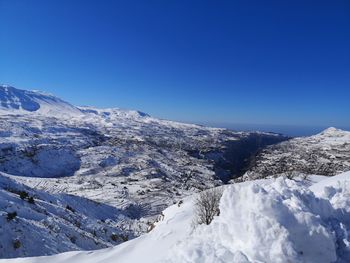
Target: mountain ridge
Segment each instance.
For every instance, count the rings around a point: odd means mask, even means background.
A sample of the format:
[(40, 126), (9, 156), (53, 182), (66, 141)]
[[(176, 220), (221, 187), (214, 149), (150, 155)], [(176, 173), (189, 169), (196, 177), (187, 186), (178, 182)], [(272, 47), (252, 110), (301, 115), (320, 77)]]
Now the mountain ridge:
[(37, 113), (50, 116), (55, 116), (63, 118), (71, 116), (80, 115), (81, 111), (76, 107), (65, 101), (53, 95), (41, 92), (35, 91), (31, 91), (19, 89), (8, 85), (0, 85), (0, 114), (10, 114), (8, 113), (16, 114)]
[(332, 176), (350, 170), (350, 132), (332, 127), (330, 127), (315, 135), (306, 137), (297, 137), (275, 145), (269, 146), (261, 151), (253, 160), (251, 167), (240, 180), (251, 180), (264, 178), (268, 176), (292, 176), (292, 173), (304, 173), (305, 175), (314, 174)]

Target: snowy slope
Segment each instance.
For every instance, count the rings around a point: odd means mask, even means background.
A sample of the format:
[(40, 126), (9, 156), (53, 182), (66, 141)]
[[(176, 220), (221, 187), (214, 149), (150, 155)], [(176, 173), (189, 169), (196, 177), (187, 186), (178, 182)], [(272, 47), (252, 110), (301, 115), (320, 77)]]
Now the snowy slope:
[(266, 176), (278, 176), (292, 173), (292, 172), (308, 174), (314, 174), (330, 176), (335, 175), (350, 170), (350, 132), (331, 127), (318, 134), (313, 136), (296, 138), (265, 148), (255, 159), (250, 168), (244, 176), (242, 180), (249, 180), (268, 177)]
[(125, 241), (128, 238), (133, 238), (133, 232), (121, 230), (129, 228), (127, 215), (125, 217), (125, 212), (110, 206), (94, 202), (90, 200), (75, 196), (63, 194), (59, 194), (53, 195), (27, 187), (16, 182), (8, 175), (0, 173), (0, 258), (7, 258), (56, 254), (60, 252), (75, 250), (87, 250), (103, 248), (118, 244)]
[(67, 117), (76, 116), (82, 115), (79, 109), (60, 99), (52, 95), (46, 94), (36, 91), (30, 91), (17, 89), (13, 87), (5, 85), (0, 85), (0, 114), (19, 114), (34, 113), (38, 113), (50, 116), (54, 116), (63, 118)]
[(326, 179), (320, 181), (320, 182), (313, 185), (310, 188), (313, 192), (318, 193), (322, 193), (323, 190), (328, 188), (329, 189), (332, 187), (336, 187), (350, 183), (350, 172), (346, 172), (336, 176), (330, 177)]
[[(164, 211), (164, 216), (151, 232), (138, 238), (112, 248), (90, 252), (71, 252), (48, 257), (24, 259), (17, 259), (7, 262), (39, 263), (50, 262), (54, 263), (65, 262), (81, 263), (138, 262), (148, 263), (165, 262), (235, 262), (239, 263), (260, 262), (305, 262), (309, 263), (350, 262), (350, 241), (349, 237), (350, 225), (350, 206), (349, 202), (350, 190), (344, 183), (350, 180), (349, 173), (341, 175), (333, 177), (333, 182), (342, 181), (344, 184), (332, 185), (334, 192), (322, 186), (329, 185), (330, 181), (319, 182), (310, 188), (302, 181), (293, 181), (283, 178), (255, 181), (226, 186), (220, 204), (220, 213), (209, 226), (203, 225), (192, 228), (193, 206), (193, 198), (186, 199), (182, 205), (178, 204), (170, 207)], [(329, 195), (319, 196), (313, 192), (314, 188), (325, 190)]]

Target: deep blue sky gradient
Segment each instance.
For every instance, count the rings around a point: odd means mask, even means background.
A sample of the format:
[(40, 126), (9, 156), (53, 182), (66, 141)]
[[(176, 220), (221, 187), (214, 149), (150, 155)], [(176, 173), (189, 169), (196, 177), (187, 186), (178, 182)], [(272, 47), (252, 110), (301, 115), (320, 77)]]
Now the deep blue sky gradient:
[(350, 126), (350, 1), (270, 0), (235, 1), (145, 0), (104, 1), (76, 0), (0, 0), (0, 82), (24, 89), (38, 89), (50, 92), (76, 105), (92, 105), (100, 107), (117, 107), (137, 109), (162, 118), (203, 123), (299, 125), (318, 126)]

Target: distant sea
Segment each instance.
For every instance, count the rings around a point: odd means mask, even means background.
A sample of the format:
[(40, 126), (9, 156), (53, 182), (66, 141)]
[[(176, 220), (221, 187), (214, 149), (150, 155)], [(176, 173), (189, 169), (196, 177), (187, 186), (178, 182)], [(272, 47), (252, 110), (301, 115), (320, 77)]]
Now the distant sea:
[[(202, 122), (197, 124), (213, 127), (225, 128), (237, 131), (257, 131), (270, 132), (279, 133), (293, 137), (306, 136), (315, 135), (332, 126), (309, 126), (287, 125), (272, 125), (252, 124), (228, 123), (230, 124), (224, 123), (212, 123), (208, 122), (206, 123)], [(333, 126), (337, 128), (350, 131), (350, 126), (346, 127), (342, 126)]]

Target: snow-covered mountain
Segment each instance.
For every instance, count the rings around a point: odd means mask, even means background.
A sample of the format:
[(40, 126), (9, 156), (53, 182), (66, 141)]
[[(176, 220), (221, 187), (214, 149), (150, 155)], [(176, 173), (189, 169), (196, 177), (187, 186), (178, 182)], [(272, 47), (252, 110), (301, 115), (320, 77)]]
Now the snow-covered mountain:
[(350, 132), (331, 127), (318, 134), (313, 136), (296, 138), (270, 146), (262, 150), (255, 158), (251, 165), (251, 169), (243, 176), (243, 180), (249, 180), (268, 177), (266, 176), (276, 176), (285, 175), (292, 176), (292, 173), (316, 174), (330, 176), (335, 175), (350, 170)]
[[(123, 223), (119, 230), (125, 235), (136, 236), (145, 232), (162, 210), (185, 197), (202, 190), (223, 184), (233, 178), (241, 175), (245, 172), (252, 157), (260, 148), (288, 139), (284, 136), (272, 133), (248, 132), (236, 132), (224, 129), (212, 128), (158, 119), (141, 112), (118, 109), (98, 109), (91, 107), (76, 107), (52, 96), (36, 92), (29, 92), (2, 86), (3, 94), (0, 98), (2, 109), (0, 116), (0, 171), (12, 176), (16, 181), (38, 191), (44, 191), (50, 195), (67, 194), (89, 199), (119, 209), (128, 218), (127, 225)], [(65, 246), (58, 251), (77, 249), (73, 246)], [(53, 253), (43, 248), (42, 255)], [(17, 236), (11, 231), (11, 240)], [(9, 253), (2, 256), (17, 256)], [(15, 249), (19, 256), (24, 254)], [(26, 250), (26, 255), (30, 255), (30, 251)]]
[(344, 263), (350, 261), (350, 201), (350, 191), (348, 185), (350, 181), (350, 172), (329, 178), (313, 177), (312, 181), (306, 180), (290, 180), (283, 178), (245, 182), (224, 187), (224, 192), (220, 202), (220, 214), (216, 216), (210, 225), (193, 226), (195, 197), (191, 197), (166, 209), (161, 219), (150, 233), (112, 248), (86, 252), (70, 252), (48, 257), (16, 259), (5, 261), (11, 263), (61, 263), (65, 262), (78, 263), (107, 263), (112, 262), (127, 263), (131, 262), (158, 263), (162, 262), (187, 263), (235, 262), (240, 263), (267, 262), (282, 263), (286, 262), (301, 263), (326, 263), (335, 262)]
[(62, 118), (77, 115), (82, 115), (79, 109), (64, 101), (52, 95), (43, 93), (38, 91), (30, 91), (17, 89), (13, 87), (6, 85), (0, 85), (0, 114), (11, 114), (39, 113), (45, 115), (58, 116)]
[[(334, 175), (350, 169), (350, 132), (330, 128), (315, 136), (291, 139), (278, 134), (254, 132), (239, 132), (157, 119), (142, 112), (118, 109), (98, 109), (91, 107), (76, 107), (51, 95), (20, 90), (2, 85), (0, 94), (0, 256), (7, 262), (76, 262), (168, 262), (316, 262), (350, 262), (350, 209), (349, 172), (329, 178), (313, 176), (303, 177), (302, 174)], [(220, 213), (210, 225), (193, 226), (196, 192), (218, 186), (225, 190), (220, 202)], [(69, 252), (48, 257), (9, 259), (14, 257), (47, 255), (74, 250), (90, 250), (106, 247), (110, 248), (86, 252)], [(244, 174), (243, 179), (269, 178), (226, 186), (222, 185)], [(293, 172), (298, 175), (298, 179), (272, 178)]]

